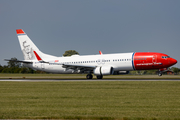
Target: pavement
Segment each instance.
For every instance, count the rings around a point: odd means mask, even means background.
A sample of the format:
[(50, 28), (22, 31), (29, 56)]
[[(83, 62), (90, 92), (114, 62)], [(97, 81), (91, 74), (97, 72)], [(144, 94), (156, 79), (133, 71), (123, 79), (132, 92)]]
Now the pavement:
[(83, 82), (90, 81), (180, 81), (180, 79), (100, 79), (102, 80), (94, 79), (90, 80), (86, 79), (0, 79), (0, 83), (1, 81), (5, 81), (20, 82), (53, 82), (57, 81), (55, 82), (60, 81), (70, 81), (68, 82), (73, 81), (71, 82), (76, 81), (85, 81)]

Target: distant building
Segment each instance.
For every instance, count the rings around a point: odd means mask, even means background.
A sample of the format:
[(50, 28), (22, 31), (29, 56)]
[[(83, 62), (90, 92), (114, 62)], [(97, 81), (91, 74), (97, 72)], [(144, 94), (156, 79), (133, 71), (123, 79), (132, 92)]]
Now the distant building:
[(169, 70), (165, 72), (168, 74), (166, 75), (174, 75), (174, 72)]
[[(168, 71), (164, 71), (163, 74), (172, 75), (174, 75), (174, 72), (170, 70), (166, 70)], [(159, 71), (156, 71), (156, 73), (157, 75)]]

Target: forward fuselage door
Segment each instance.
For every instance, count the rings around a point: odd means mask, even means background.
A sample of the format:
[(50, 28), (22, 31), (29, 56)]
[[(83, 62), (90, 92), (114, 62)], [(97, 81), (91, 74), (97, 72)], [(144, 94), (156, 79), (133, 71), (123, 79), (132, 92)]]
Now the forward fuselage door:
[(157, 61), (157, 55), (153, 55), (152, 60), (153, 63), (156, 63)]

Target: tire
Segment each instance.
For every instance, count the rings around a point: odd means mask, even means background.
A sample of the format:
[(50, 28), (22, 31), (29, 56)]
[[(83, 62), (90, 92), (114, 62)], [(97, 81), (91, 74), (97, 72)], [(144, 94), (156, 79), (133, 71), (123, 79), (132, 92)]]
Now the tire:
[(88, 79), (92, 79), (93, 77), (93, 75), (89, 74), (85, 77)]
[(97, 76), (97, 79), (102, 79), (103, 77), (104, 76), (101, 75)]
[(158, 76), (162, 76), (162, 72), (160, 72), (159, 71)]

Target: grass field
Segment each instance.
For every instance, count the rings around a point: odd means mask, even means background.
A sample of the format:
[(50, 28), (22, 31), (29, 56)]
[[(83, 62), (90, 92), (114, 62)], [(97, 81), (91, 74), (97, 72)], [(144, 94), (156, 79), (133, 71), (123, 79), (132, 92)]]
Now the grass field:
[(180, 119), (180, 81), (78, 81), (80, 82), (72, 81), (67, 82), (63, 81), (55, 82), (0, 82), (0, 119), (117, 119), (132, 120), (151, 119), (155, 120), (168, 119), (176, 120)]

